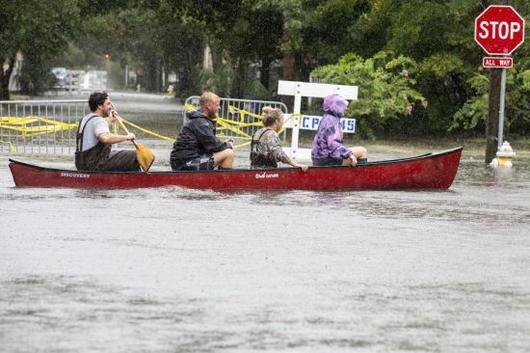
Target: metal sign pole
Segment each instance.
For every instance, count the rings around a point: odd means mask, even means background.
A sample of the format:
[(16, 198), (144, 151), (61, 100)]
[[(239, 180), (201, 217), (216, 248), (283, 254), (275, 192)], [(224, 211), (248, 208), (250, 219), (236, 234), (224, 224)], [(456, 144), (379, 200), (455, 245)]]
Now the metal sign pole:
[(293, 115), (294, 115), (291, 144), (291, 158), (296, 160), (296, 154), (298, 147), (299, 138), (300, 118), (302, 98), (302, 95), (298, 85), (296, 89), (295, 95)]
[(506, 79), (506, 68), (502, 68), (501, 80), (500, 95), (499, 113), (498, 132), (498, 148), (497, 148), (499, 151), (503, 143), (503, 133), (504, 119), (505, 101)]

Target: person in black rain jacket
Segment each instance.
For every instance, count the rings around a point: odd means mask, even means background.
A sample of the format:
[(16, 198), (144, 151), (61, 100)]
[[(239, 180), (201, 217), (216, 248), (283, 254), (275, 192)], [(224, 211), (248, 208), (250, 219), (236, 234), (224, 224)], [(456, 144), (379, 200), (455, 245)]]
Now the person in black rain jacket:
[(218, 96), (211, 92), (204, 92), (200, 98), (200, 110), (188, 113), (188, 122), (184, 125), (173, 146), (170, 157), (170, 162), (172, 170), (213, 170), (216, 166), (219, 169), (231, 169), (233, 164), (234, 156), (233, 148), (231, 140), (223, 142), (215, 135), (216, 131), (216, 126), (214, 120), (217, 116), (220, 106), (220, 100)]

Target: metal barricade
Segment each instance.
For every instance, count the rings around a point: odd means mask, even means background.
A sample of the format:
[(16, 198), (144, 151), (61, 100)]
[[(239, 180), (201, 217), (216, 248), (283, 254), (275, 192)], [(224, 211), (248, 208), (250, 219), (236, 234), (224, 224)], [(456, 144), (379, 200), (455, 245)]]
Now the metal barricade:
[[(278, 101), (269, 101), (227, 98), (220, 97), (220, 106), (219, 117), (227, 121), (228, 124), (217, 124), (218, 136), (223, 137), (232, 138), (236, 140), (245, 141), (249, 141), (255, 131), (262, 127), (260, 118), (263, 107), (270, 106), (274, 108), (278, 108), (284, 113), (288, 112), (287, 106), (283, 103)], [(198, 109), (200, 96), (191, 96), (186, 99), (184, 108), (189, 110), (192, 106), (196, 109)], [(285, 140), (285, 131), (280, 137)], [(186, 116), (183, 121), (186, 122)]]
[[(73, 155), (75, 151), (75, 137), (77, 122), (90, 111), (86, 100), (29, 100), (27, 101), (0, 101), (0, 153), (34, 154), (53, 155)], [(287, 114), (287, 107), (282, 102), (225, 98), (221, 98), (221, 107), (219, 114), (223, 121), (218, 121), (218, 134), (220, 138), (232, 138), (240, 145), (246, 145), (250, 140), (253, 133), (261, 127), (261, 115), (263, 107), (268, 106), (278, 108)], [(185, 107), (198, 106), (200, 96), (192, 96), (185, 101)], [(182, 117), (185, 122), (186, 114), (182, 111)], [(285, 132), (280, 137), (285, 141)]]
[(0, 153), (38, 154), (61, 155), (72, 155), (75, 151), (75, 144), (76, 124), (84, 115), (88, 114), (89, 110), (86, 100), (30, 100), (26, 101), (0, 101)]

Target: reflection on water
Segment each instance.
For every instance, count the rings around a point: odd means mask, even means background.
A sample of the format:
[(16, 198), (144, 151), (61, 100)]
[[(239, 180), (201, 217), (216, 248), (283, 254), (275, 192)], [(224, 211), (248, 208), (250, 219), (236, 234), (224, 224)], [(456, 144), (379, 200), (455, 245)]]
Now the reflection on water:
[[(0, 352), (70, 351), (139, 352), (178, 352), (321, 351), (526, 352), (530, 344), (530, 236), (530, 160), (518, 159), (513, 170), (502, 175), (469, 158), (463, 160), (455, 182), (449, 191), (255, 192), (222, 192), (176, 188), (120, 190), (15, 189), (4, 156), (0, 158)], [(61, 167), (69, 163), (53, 161)]]

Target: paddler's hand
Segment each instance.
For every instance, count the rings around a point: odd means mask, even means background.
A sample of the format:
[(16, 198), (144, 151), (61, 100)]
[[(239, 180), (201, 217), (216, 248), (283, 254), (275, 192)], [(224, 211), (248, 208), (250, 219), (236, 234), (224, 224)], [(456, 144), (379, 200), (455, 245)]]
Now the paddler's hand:
[(292, 166), (296, 168), (300, 168), (303, 172), (306, 172), (307, 171), (309, 167), (306, 165), (298, 163), (293, 161), (293, 162)]
[(231, 138), (230, 138), (224, 142), (227, 143), (232, 150), (234, 146), (234, 140)]
[(121, 118), (116, 110), (112, 109), (109, 113), (110, 122), (112, 123), (116, 121), (116, 120)]
[(126, 135), (127, 140), (130, 141), (134, 140), (135, 139), (135, 135), (134, 133), (130, 133)]
[(297, 164), (298, 169), (299, 168), (301, 168), (302, 171), (305, 172), (308, 170), (308, 166), (303, 164)]
[(353, 153), (349, 156), (348, 160), (349, 158), (349, 164), (351, 167), (355, 167), (356, 166), (358, 162), (357, 163), (357, 159), (353, 154)]

